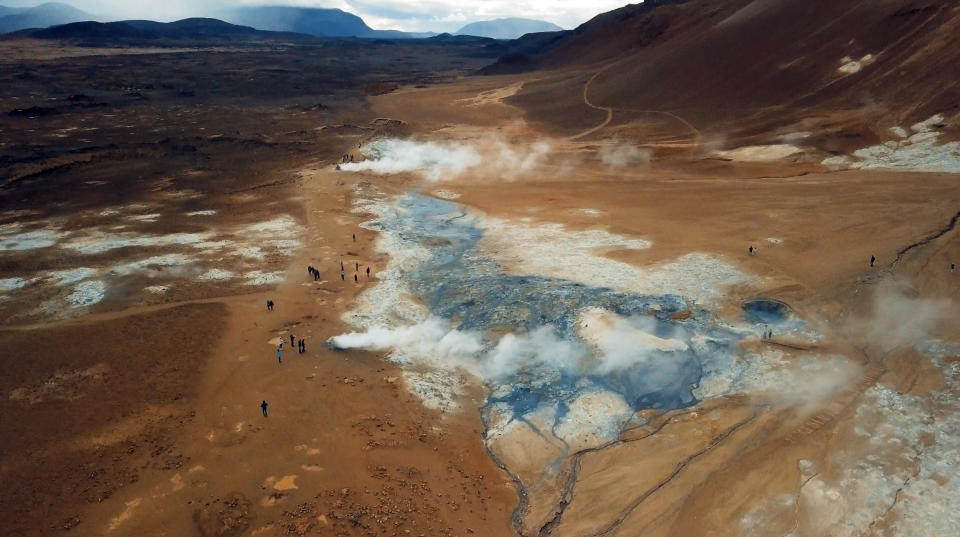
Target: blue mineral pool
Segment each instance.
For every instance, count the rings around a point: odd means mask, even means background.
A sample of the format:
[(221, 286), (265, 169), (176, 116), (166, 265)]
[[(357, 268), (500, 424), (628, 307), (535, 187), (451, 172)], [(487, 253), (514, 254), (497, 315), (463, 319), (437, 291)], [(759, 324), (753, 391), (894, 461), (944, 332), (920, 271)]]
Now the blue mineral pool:
[(742, 307), (748, 321), (757, 324), (769, 324), (773, 325), (783, 323), (787, 321), (791, 318), (791, 310), (789, 306), (782, 302), (770, 299), (756, 299), (744, 303)]
[[(504, 274), (498, 262), (477, 246), (484, 233), (461, 205), (410, 192), (397, 200), (398, 210), (369, 223), (369, 227), (391, 233), (403, 243), (428, 249), (430, 260), (404, 276), (414, 293), (429, 309), (432, 315), (445, 319), (455, 328), (487, 334), (491, 346), (497, 342), (494, 335), (506, 332), (526, 333), (547, 325), (559, 338), (582, 345), (586, 352), (591, 352), (586, 342), (580, 341), (575, 325), (578, 313), (585, 308), (601, 308), (626, 317), (641, 316), (654, 320), (654, 333), (685, 340), (697, 339), (687, 350), (670, 352), (668, 358), (640, 363), (634, 367), (603, 374), (572, 372), (541, 364), (519, 371), (508, 378), (497, 379), (487, 403), (504, 403), (511, 408), (514, 418), (520, 419), (545, 403), (557, 408), (556, 420), (562, 419), (569, 402), (588, 390), (608, 390), (618, 393), (636, 410), (683, 408), (697, 403), (693, 393), (703, 375), (730, 365), (732, 345), (739, 337), (713, 323), (711, 312), (696, 307), (680, 296), (628, 294), (554, 278)], [(692, 312), (690, 316), (670, 317), (676, 312)]]

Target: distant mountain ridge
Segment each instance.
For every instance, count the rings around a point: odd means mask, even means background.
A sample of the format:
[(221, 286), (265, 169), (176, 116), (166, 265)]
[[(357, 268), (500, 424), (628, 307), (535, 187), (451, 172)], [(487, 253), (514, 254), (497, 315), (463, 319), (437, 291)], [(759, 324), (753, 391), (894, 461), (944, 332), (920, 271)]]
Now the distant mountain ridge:
[(323, 37), (370, 37), (375, 31), (366, 24), (360, 17), (337, 9), (292, 7), (286, 6), (258, 6), (233, 9), (223, 13), (224, 20), (241, 25), (250, 26), (261, 30), (294, 32)]
[(466, 25), (456, 32), (455, 35), (469, 35), (499, 39), (515, 39), (529, 33), (563, 31), (561, 27), (546, 21), (522, 18), (502, 18), (493, 20), (475, 22)]
[(72, 40), (90, 42), (122, 42), (126, 43), (153, 42), (160, 40), (173, 41), (241, 41), (259, 40), (268, 41), (301, 41), (315, 39), (311, 36), (287, 32), (264, 31), (245, 26), (236, 25), (215, 19), (205, 18), (190, 18), (168, 23), (164, 23), (146, 20), (134, 20), (104, 23), (89, 21), (71, 23), (40, 29), (25, 29), (9, 35), (17, 37), (31, 37), (37, 39), (49, 39)]
[[(431, 37), (438, 34), (432, 32), (414, 33), (391, 30), (376, 30), (369, 27), (359, 16), (337, 9), (315, 8), (288, 6), (251, 6), (216, 11), (216, 17), (232, 24), (258, 30), (296, 34), (303, 34), (316, 37), (349, 37), (395, 39)], [(63, 3), (49, 3), (30, 8), (15, 8), (0, 5), (0, 34), (30, 29), (42, 29), (71, 23), (94, 21), (100, 18)], [(133, 35), (130, 31), (117, 27), (102, 28), (89, 25), (67, 30), (71, 32), (81, 32), (85, 29), (97, 33)], [(184, 20), (218, 20), (210, 19), (192, 18)], [(126, 24), (132, 21), (113, 21)], [(142, 26), (136, 29), (144, 30)]]
[(96, 18), (90, 14), (66, 4), (60, 3), (46, 3), (34, 7), (26, 8), (16, 8), (0, 6), (0, 34), (31, 28), (44, 28), (55, 25), (94, 20)]
[(230, 22), (253, 27), (262, 30), (294, 32), (320, 37), (400, 38), (409, 38), (430, 37), (435, 33), (413, 33), (390, 30), (376, 30), (371, 28), (358, 16), (338, 9), (283, 6), (256, 6), (231, 9), (222, 13), (222, 18)]

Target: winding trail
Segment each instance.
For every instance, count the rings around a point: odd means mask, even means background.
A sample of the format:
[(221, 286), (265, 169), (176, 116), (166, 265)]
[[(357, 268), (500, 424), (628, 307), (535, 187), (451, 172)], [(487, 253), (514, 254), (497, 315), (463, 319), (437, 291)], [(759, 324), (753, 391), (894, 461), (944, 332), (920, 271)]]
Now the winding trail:
[(582, 98), (585, 105), (593, 109), (605, 111), (607, 115), (604, 121), (598, 125), (568, 138), (570, 142), (590, 135), (604, 128), (612, 122), (614, 110), (614, 107), (605, 107), (597, 105), (591, 102), (589, 98), (589, 87), (598, 76), (621, 62), (622, 60), (610, 64), (602, 68), (591, 76), (584, 85), (582, 91)]
[[(693, 136), (691, 142), (686, 146), (700, 146), (703, 134), (689, 121), (671, 112), (660, 110), (624, 108), (600, 105), (591, 101), (589, 95), (589, 89), (591, 85), (600, 75), (631, 58), (627, 57), (610, 63), (593, 74), (584, 84), (582, 91), (582, 97), (584, 104), (590, 108), (606, 112), (606, 117), (602, 123), (567, 138), (567, 142), (581, 139), (597, 132), (605, 128), (612, 122), (615, 111), (627, 112), (641, 114), (660, 114), (676, 120), (690, 130)], [(682, 145), (675, 142), (670, 144), (675, 146)]]

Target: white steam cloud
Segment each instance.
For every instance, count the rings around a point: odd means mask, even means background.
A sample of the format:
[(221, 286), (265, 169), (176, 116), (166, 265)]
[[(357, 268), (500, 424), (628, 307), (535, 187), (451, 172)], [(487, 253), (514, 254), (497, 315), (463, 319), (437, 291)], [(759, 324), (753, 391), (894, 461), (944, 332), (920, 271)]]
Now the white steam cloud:
[(488, 349), (480, 333), (452, 329), (446, 321), (434, 317), (415, 325), (393, 329), (374, 327), (364, 332), (354, 332), (330, 338), (329, 343), (335, 349), (393, 350), (399, 360), (449, 371), (461, 370), (484, 380), (496, 380), (530, 369), (544, 367), (550, 370), (568, 372), (606, 374), (642, 365), (653, 365), (664, 373), (650, 379), (654, 383), (671, 378), (676, 371), (675, 361), (670, 358), (670, 352), (687, 350), (687, 344), (680, 339), (662, 338), (653, 334), (655, 320), (642, 317), (627, 318), (601, 310), (590, 310), (581, 317), (581, 335), (596, 352), (591, 353), (587, 345), (562, 339), (547, 325), (523, 334), (507, 333)]
[(417, 364), (447, 371), (460, 370), (482, 379), (489, 380), (505, 377), (531, 366), (550, 365), (558, 369), (566, 369), (574, 366), (585, 354), (585, 349), (573, 343), (559, 339), (551, 328), (545, 326), (524, 335), (505, 334), (494, 347), (487, 351), (482, 337), (479, 333), (452, 329), (446, 321), (432, 317), (415, 325), (398, 328), (373, 327), (364, 332), (354, 332), (330, 338), (329, 344), (336, 349), (394, 350), (399, 361), (411, 361)]
[(872, 314), (869, 318), (857, 320), (853, 324), (853, 329), (863, 340), (866, 345), (873, 346), (885, 352), (907, 345), (915, 345), (923, 343), (931, 338), (931, 333), (941, 323), (956, 316), (957, 311), (953, 303), (947, 299), (940, 299), (911, 297), (909, 287), (904, 284), (891, 283), (881, 283), (875, 291)]
[(496, 136), (487, 136), (469, 142), (447, 141), (434, 141), (390, 138), (378, 140), (368, 145), (364, 150), (366, 160), (339, 165), (342, 171), (368, 172), (380, 175), (403, 173), (416, 173), (433, 182), (453, 179), (468, 173), (481, 178), (495, 178), (511, 180), (535, 169), (544, 162), (551, 149), (550, 144), (542, 140), (520, 147)]
[(604, 165), (611, 168), (622, 168), (632, 166), (644, 166), (650, 163), (652, 154), (650, 150), (641, 148), (629, 143), (616, 143), (616, 144), (602, 146), (598, 151), (598, 156)]
[(582, 338), (592, 344), (599, 352), (593, 367), (597, 372), (603, 374), (643, 365), (654, 365), (659, 377), (672, 378), (676, 372), (676, 361), (668, 358), (670, 352), (682, 352), (688, 350), (688, 344), (678, 337), (681, 331), (671, 327), (669, 337), (656, 336), (657, 322), (654, 318), (640, 316), (624, 317), (602, 309), (590, 308), (581, 313), (579, 320), (579, 333)]

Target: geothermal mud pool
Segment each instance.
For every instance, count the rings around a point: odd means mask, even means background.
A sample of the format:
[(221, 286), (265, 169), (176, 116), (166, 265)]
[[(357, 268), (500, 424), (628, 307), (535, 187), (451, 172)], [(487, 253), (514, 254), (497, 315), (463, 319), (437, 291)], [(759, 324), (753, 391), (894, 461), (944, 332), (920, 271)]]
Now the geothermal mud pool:
[[(379, 274), (380, 282), (360, 297), (359, 305), (345, 320), (360, 331), (331, 338), (332, 347), (390, 350), (390, 359), (404, 366), (406, 386), (430, 407), (452, 412), (471, 377), (483, 382), (489, 392), (481, 410), (489, 453), (513, 475), (523, 489), (520, 465), (544, 471), (576, 452), (614, 442), (625, 426), (642, 422), (636, 413), (647, 409), (672, 410), (697, 404), (699, 397), (717, 397), (751, 382), (740, 377), (757, 374), (757, 367), (738, 359), (736, 346), (743, 337), (756, 337), (773, 320), (784, 330), (803, 331), (803, 323), (763, 301), (747, 309), (763, 314), (753, 322), (734, 325), (720, 321), (704, 304), (670, 292), (673, 288), (640, 280), (676, 280), (693, 294), (713, 299), (720, 286), (749, 279), (722, 261), (705, 254), (690, 254), (658, 268), (629, 274), (628, 289), (663, 289), (662, 294), (626, 292), (590, 282), (606, 283), (605, 273), (624, 264), (598, 255), (599, 250), (651, 247), (648, 241), (616, 236), (600, 230), (569, 231), (558, 225), (515, 224), (486, 217), (457, 204), (415, 193), (387, 199), (368, 185), (358, 189), (357, 212), (377, 215), (366, 227), (379, 231), (379, 248), (390, 256), (389, 268)], [(509, 273), (491, 250), (491, 237), (536, 236), (548, 229), (553, 249), (531, 248), (519, 270), (574, 274), (570, 279), (531, 273)], [(523, 458), (510, 454), (521, 444), (531, 452)], [(770, 376), (778, 361), (762, 370)], [(701, 289), (691, 290), (692, 281), (700, 281)]]

